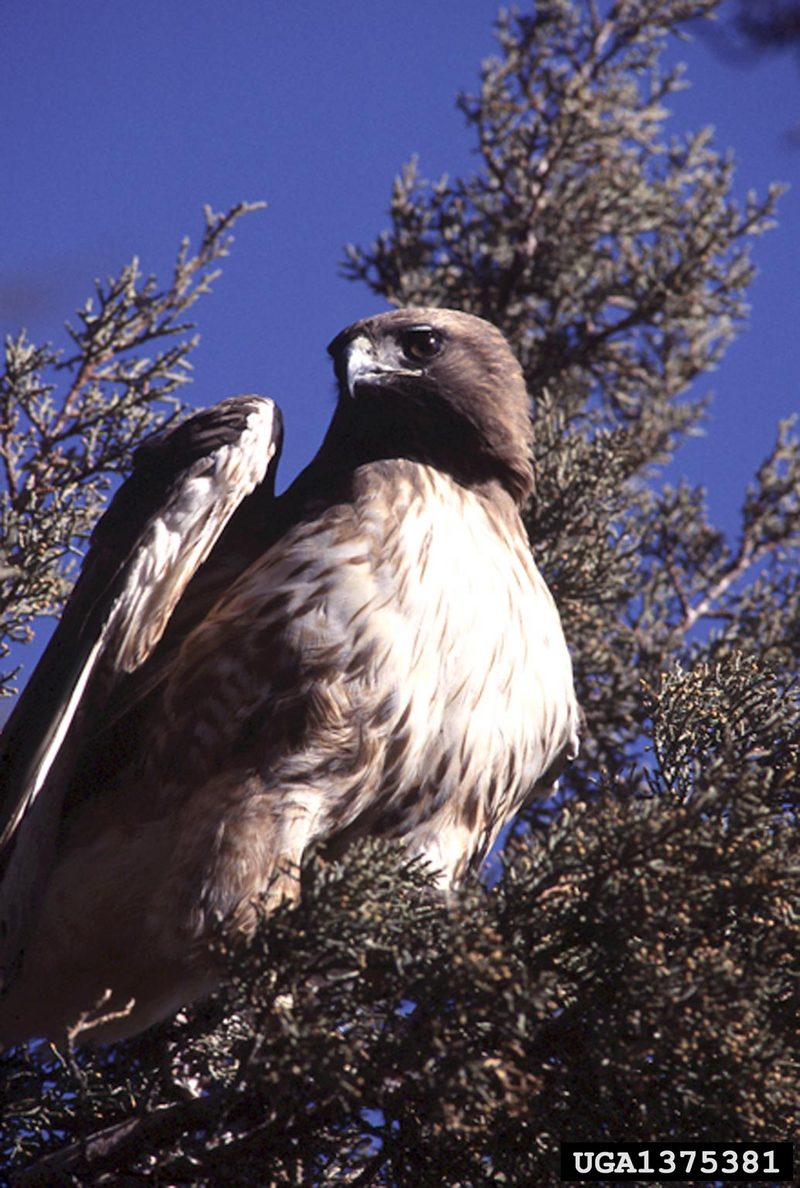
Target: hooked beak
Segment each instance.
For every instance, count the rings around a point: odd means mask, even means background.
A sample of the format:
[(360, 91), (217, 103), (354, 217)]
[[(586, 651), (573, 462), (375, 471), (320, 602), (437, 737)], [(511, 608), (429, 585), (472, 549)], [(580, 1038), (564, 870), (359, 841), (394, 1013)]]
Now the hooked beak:
[(355, 398), (357, 386), (362, 383), (374, 383), (394, 370), (378, 362), (373, 345), (366, 336), (359, 335), (348, 343), (345, 350), (346, 368), (346, 379), (348, 391), (351, 398)]
[(355, 391), (360, 384), (372, 385), (381, 383), (389, 375), (393, 376), (410, 374), (405, 368), (379, 363), (375, 347), (365, 335), (361, 334), (348, 342), (345, 350), (345, 372), (347, 380), (347, 390), (351, 399), (355, 399)]

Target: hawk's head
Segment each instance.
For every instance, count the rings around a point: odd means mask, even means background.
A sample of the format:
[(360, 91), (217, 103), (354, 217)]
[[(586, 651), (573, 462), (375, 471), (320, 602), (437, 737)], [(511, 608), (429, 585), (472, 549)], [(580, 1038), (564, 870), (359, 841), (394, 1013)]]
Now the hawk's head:
[(358, 459), (405, 456), (446, 469), (462, 482), (499, 481), (520, 504), (532, 491), (530, 403), (521, 369), (500, 330), (480, 318), (453, 310), (418, 308), (380, 314), (348, 326), (329, 346), (339, 384), (339, 403), (334, 421), (337, 442), (347, 441)]

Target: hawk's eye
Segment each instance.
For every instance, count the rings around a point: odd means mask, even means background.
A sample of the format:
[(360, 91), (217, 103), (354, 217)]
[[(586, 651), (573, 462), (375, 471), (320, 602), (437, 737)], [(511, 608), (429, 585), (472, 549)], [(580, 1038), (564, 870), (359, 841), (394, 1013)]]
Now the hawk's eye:
[(415, 362), (423, 363), (431, 359), (438, 354), (442, 346), (442, 336), (430, 326), (417, 326), (403, 332), (400, 338), (400, 342), (404, 355)]

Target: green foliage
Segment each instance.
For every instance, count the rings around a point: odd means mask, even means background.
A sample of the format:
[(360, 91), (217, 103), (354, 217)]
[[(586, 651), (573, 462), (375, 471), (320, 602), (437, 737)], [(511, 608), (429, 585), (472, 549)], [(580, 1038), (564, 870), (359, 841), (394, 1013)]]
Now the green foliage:
[[(67, 327), (72, 349), (64, 356), (48, 344), (36, 346), (23, 332), (5, 342), (5, 368), (0, 379), (0, 578), (0, 659), (7, 655), (10, 644), (30, 641), (35, 618), (57, 613), (71, 587), (75, 560), (102, 510), (114, 475), (126, 472), (138, 442), (179, 414), (180, 406), (173, 394), (190, 379), (189, 355), (198, 341), (183, 316), (220, 274), (213, 265), (228, 253), (233, 223), (258, 205), (242, 203), (223, 215), (206, 208), (204, 232), (196, 254), (190, 254), (188, 238), (181, 245), (170, 283), (162, 289), (153, 276), (143, 277), (137, 258), (105, 283), (96, 282), (96, 294), (77, 312), (77, 325)], [(13, 674), (0, 675), (0, 695), (10, 693)]]
[(508, 839), (494, 886), (473, 885), (444, 904), (432, 893), (426, 872), (377, 842), (356, 846), (339, 863), (309, 862), (300, 903), (264, 918), (246, 954), (227, 953), (230, 974), (220, 995), (137, 1040), (96, 1054), (42, 1050), (7, 1058), (6, 1152), (32, 1183), (556, 1185), (559, 1139), (785, 1139), (797, 1131), (796, 964), (800, 875), (796, 820), (800, 724), (795, 683), (800, 649), (800, 454), (788, 423), (746, 492), (735, 540), (710, 523), (702, 489), (658, 485), (658, 470), (702, 420), (704, 403), (688, 387), (715, 364), (745, 315), (749, 242), (771, 223), (776, 193), (738, 205), (731, 198), (731, 162), (715, 153), (708, 133), (668, 140), (665, 101), (681, 80), (657, 67), (664, 40), (690, 18), (714, 11), (714, 0), (540, 0), (534, 13), (500, 17), (500, 57), (484, 65), (480, 94), (460, 100), (480, 157), (474, 175), (425, 184), (410, 165), (394, 185), (390, 226), (369, 249), (350, 248), (346, 272), (394, 304), (452, 305), (492, 318), (515, 344), (535, 400), (537, 494), (528, 520), (533, 545), (561, 606), (589, 726), (582, 759), (569, 774), (559, 806), (532, 808)]

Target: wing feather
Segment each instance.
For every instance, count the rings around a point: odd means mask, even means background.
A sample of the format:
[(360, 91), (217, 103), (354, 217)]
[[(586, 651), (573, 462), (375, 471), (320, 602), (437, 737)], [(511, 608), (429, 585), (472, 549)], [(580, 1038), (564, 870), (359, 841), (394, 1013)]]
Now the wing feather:
[(59, 625), (5, 728), (0, 745), (0, 870), (7, 872), (0, 898), (0, 946), (18, 931), (10, 917), (19, 922), (52, 844), (66, 786), (80, 742), (81, 727), (101, 710), (116, 684), (143, 665), (160, 640), (183, 593), (243, 501), (262, 483), (272, 489), (282, 439), (281, 414), (272, 401), (255, 395), (228, 399), (149, 439), (134, 455), (133, 470), (95, 529), (83, 569)]

